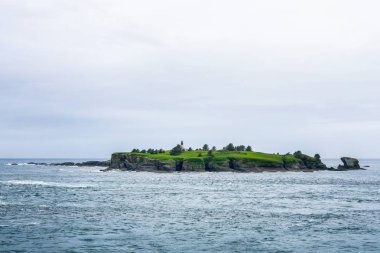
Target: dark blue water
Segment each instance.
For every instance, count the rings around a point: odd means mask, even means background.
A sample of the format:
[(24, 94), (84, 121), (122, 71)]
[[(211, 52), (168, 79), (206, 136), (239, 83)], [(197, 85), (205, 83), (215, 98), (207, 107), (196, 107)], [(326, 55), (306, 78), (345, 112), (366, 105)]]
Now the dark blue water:
[[(298, 173), (294, 172), (250, 174), (226, 173), (185, 173), (163, 174), (140, 172), (117, 172), (103, 173), (97, 168), (51, 167), (25, 165), (11, 166), (5, 164), (15, 162), (26, 162), (21, 160), (0, 160), (0, 252), (198, 252), (202, 251), (209, 252), (380, 252), (380, 160), (362, 160), (360, 164), (372, 166), (365, 171)], [(328, 163), (337, 165), (339, 161), (328, 161)]]

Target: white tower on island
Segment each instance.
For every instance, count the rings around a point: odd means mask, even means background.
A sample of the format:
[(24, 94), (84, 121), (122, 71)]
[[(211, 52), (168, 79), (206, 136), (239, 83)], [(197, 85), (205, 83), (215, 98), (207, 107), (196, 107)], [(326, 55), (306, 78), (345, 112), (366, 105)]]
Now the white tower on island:
[(181, 140), (180, 145), (182, 151), (186, 151), (186, 149), (185, 149), (183, 140)]

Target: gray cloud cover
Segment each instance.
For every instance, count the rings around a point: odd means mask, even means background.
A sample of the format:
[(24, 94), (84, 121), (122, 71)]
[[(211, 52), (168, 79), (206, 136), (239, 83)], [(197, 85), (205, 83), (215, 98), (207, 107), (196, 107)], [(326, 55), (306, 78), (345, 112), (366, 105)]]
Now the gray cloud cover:
[(0, 157), (108, 157), (111, 152), (148, 147), (169, 148), (183, 138), (188, 146), (196, 147), (206, 143), (220, 147), (231, 141), (237, 144), (250, 144), (257, 150), (269, 152), (286, 152), (300, 149), (309, 153), (319, 152), (324, 157), (347, 155), (363, 157), (380, 157), (380, 101), (380, 32), (379, 1), (241, 1), (153, 1), (83, 0), (79, 1), (15, 0), (1, 0), (0, 5)]

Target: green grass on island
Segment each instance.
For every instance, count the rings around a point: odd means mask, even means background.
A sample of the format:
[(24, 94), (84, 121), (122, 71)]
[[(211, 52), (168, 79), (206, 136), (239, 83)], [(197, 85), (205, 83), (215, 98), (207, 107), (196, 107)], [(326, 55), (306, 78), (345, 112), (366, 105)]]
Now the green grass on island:
[(224, 150), (212, 151), (210, 155), (209, 151), (197, 150), (191, 151), (185, 151), (178, 155), (171, 155), (169, 150), (163, 153), (153, 154), (148, 153), (132, 152), (124, 152), (118, 154), (131, 154), (136, 156), (159, 160), (164, 162), (173, 160), (176, 161), (186, 161), (190, 163), (197, 164), (195, 163), (203, 164), (207, 161), (219, 162), (222, 163), (226, 161), (233, 160), (237, 160), (247, 164), (251, 163), (270, 166), (272, 165), (279, 166), (286, 164), (296, 164), (300, 162), (300, 159), (291, 154), (282, 155), (278, 154), (272, 154), (259, 152), (247, 151), (226, 151)]
[[(194, 160), (201, 159), (201, 160), (212, 157), (214, 159), (219, 159), (223, 160), (234, 159), (241, 160), (246, 159), (255, 161), (259, 160), (266, 161), (282, 163), (284, 155), (271, 154), (258, 152), (244, 151), (213, 151), (210, 156), (207, 151), (203, 151), (195, 150), (193, 151), (185, 151), (178, 155), (170, 155), (170, 151), (165, 151), (165, 153), (154, 154), (144, 153), (131, 153), (133, 154), (159, 160), (182, 159), (185, 161), (188, 160)], [(285, 155), (289, 159), (297, 159), (292, 155)]]

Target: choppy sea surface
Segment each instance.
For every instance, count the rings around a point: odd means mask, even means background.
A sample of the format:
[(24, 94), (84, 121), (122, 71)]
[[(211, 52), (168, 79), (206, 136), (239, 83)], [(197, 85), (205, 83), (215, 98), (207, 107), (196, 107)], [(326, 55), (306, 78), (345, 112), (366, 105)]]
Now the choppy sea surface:
[[(36, 159), (14, 160), (0, 159), (0, 252), (193, 252), (380, 252), (380, 160), (361, 160), (361, 165), (369, 165), (366, 171), (331, 172), (327, 171), (308, 173), (297, 172), (277, 173), (181, 173), (163, 174), (143, 172), (100, 172), (99, 168), (39, 166), (23, 164), (30, 161), (41, 162), (61, 162), (61, 160), (40, 160)], [(326, 160), (327, 165), (338, 165), (339, 160)], [(16, 162), (20, 165), (9, 165)]]

